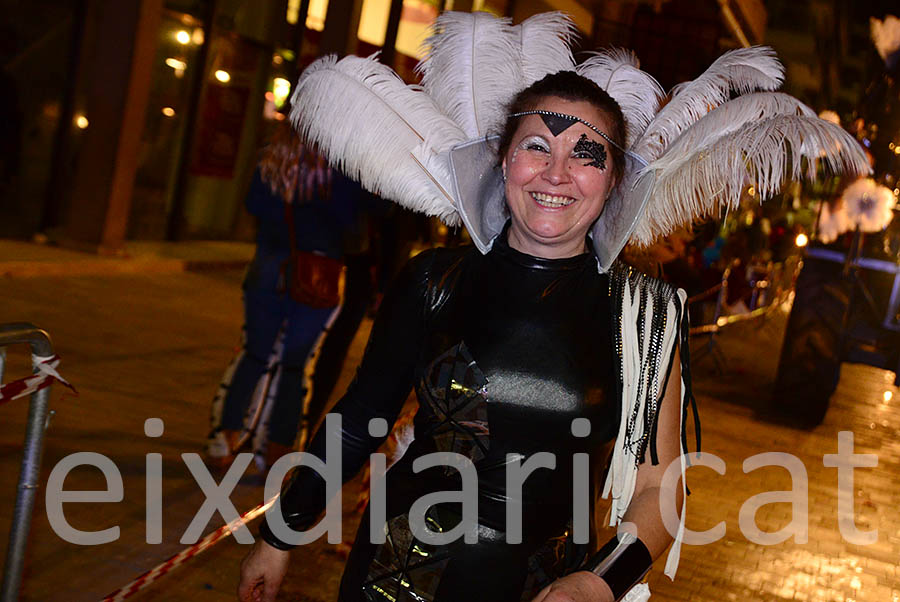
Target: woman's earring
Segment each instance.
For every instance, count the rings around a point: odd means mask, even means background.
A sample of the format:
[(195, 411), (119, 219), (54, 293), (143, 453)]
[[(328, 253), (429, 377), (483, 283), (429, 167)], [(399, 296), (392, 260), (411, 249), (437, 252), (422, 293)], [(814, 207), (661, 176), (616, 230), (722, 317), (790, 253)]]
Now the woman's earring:
[(503, 169), (502, 172), (502, 178), (505, 183), (507, 180), (507, 174), (505, 169)]

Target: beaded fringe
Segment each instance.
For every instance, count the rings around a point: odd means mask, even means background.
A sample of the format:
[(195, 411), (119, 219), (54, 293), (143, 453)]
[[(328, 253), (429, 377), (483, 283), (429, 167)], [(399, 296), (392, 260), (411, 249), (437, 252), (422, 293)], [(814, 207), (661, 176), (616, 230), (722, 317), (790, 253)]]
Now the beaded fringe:
[[(652, 464), (659, 464), (656, 442), (660, 402), (665, 392), (676, 348), (680, 349), (681, 369), (681, 447), (682, 488), (687, 493), (684, 476), (687, 452), (686, 422), (688, 406), (693, 409), (698, 453), (700, 445), (700, 431), (696, 402), (691, 391), (688, 340), (689, 332), (685, 293), (660, 280), (647, 276), (620, 262), (616, 262), (610, 269), (609, 291), (612, 304), (614, 342), (618, 366), (617, 386), (622, 405), (619, 429), (603, 493), (604, 497), (612, 497), (609, 524), (614, 526), (621, 522), (634, 493), (638, 465), (645, 460), (648, 449)], [(684, 527), (684, 503), (679, 528), (666, 563), (666, 574), (673, 579), (677, 567)]]

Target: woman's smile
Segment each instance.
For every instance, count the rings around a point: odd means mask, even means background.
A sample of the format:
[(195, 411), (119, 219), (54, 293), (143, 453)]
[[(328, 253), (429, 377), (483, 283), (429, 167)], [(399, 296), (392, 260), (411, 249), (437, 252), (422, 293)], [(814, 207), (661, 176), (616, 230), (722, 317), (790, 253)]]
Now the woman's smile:
[(571, 197), (538, 192), (530, 192), (531, 196), (539, 206), (550, 209), (558, 209), (567, 207), (575, 203), (577, 199)]

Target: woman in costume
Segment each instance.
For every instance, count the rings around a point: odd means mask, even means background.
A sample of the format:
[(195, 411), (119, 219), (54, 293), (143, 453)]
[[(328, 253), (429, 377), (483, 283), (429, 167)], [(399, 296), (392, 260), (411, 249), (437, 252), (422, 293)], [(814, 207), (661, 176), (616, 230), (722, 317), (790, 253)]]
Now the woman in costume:
[[(613, 262), (628, 238), (655, 237), (705, 207), (648, 209), (648, 198), (678, 184), (662, 172), (667, 148), (678, 144), (706, 97), (681, 107), (692, 119), (659, 113), (655, 83), (625, 55), (606, 55), (575, 72), (566, 42), (569, 25), (557, 15), (533, 17), (518, 27), (486, 15), (448, 13), (439, 19), (423, 71), (424, 94), (395, 81), (391, 74), (367, 59), (324, 59), (304, 74), (294, 101), (310, 116), (338, 98), (361, 99), (367, 118), (392, 132), (390, 148), (372, 156), (385, 139), (376, 126), (349, 132), (300, 116), (298, 126), (375, 192), (466, 225), (476, 248), (423, 252), (408, 264), (382, 305), (355, 381), (333, 411), (342, 417), (340, 433), (317, 433), (309, 452), (327, 462), (329, 438), (340, 441), (342, 478), (350, 478), (384, 439), (412, 385), (420, 402), (412, 445), (385, 477), (386, 502), (366, 511), (339, 590), (342, 602), (397, 600), (459, 601), (463, 600), (534, 601), (647, 599), (646, 585), (634, 587), (674, 539), (665, 572), (674, 577), (683, 526), (684, 419), (690, 400), (684, 293)], [(287, 569), (290, 532), (310, 529), (326, 505), (326, 481), (307, 465), (295, 469), (281, 494), (280, 506), (261, 527), (261, 539), (242, 564), (241, 600), (272, 600)], [(610, 524), (619, 526), (617, 536), (602, 546), (590, 536), (588, 479), (608, 463), (603, 494), (611, 499)], [(724, 105), (735, 81), (720, 77), (713, 87)], [(493, 62), (472, 57), (483, 41), (492, 44)], [(475, 64), (489, 72), (480, 82), (467, 81)], [(852, 167), (857, 158), (845, 149), (831, 154)], [(333, 87), (356, 80), (356, 95)], [(672, 464), (682, 479), (663, 478)], [(711, 135), (697, 149), (722, 141)], [(617, 85), (615, 78), (627, 74), (628, 86)], [(432, 452), (452, 452), (437, 463)], [(690, 190), (702, 193), (703, 181)]]

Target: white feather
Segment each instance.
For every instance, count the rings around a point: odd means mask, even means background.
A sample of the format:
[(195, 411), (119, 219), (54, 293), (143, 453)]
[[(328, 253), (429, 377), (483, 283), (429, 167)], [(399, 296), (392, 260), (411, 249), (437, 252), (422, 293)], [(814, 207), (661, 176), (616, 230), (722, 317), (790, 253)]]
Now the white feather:
[(626, 146), (630, 147), (646, 129), (659, 110), (659, 105), (664, 92), (654, 77), (639, 69), (639, 61), (632, 52), (622, 49), (610, 49), (591, 56), (577, 67), (576, 71), (581, 75), (595, 82), (608, 93), (621, 107), (626, 123)]
[(432, 35), (425, 41), (426, 55), (416, 68), (421, 75), (423, 88), (435, 101), (442, 112), (462, 128), (468, 138), (476, 138), (498, 131), (503, 124), (506, 106), (514, 94), (522, 87), (519, 36), (507, 19), (480, 12), (468, 13), (450, 11), (443, 14), (435, 21)]
[(721, 56), (697, 79), (679, 85), (672, 89), (670, 102), (662, 108), (632, 149), (649, 162), (656, 160), (666, 149), (671, 141), (709, 111), (728, 100), (733, 91), (741, 94), (760, 90), (769, 91), (777, 89), (783, 80), (784, 70), (772, 49), (768, 47), (752, 47), (730, 51)]
[(571, 18), (565, 13), (559, 11), (535, 14), (513, 28), (519, 38), (522, 72), (524, 79), (521, 87), (524, 88), (547, 75), (561, 71), (570, 71), (575, 69), (575, 62), (571, 52), (571, 44), (577, 34), (577, 28)]
[(292, 99), (291, 119), (303, 138), (316, 145), (329, 160), (368, 190), (413, 210), (440, 217), (449, 224), (458, 224), (458, 216), (449, 193), (451, 189), (449, 171), (441, 152), (466, 139), (464, 133), (438, 110), (431, 98), (416, 87), (406, 85), (391, 69), (372, 58), (349, 56), (339, 61), (332, 55), (317, 60), (302, 73)]
[[(814, 179), (818, 162), (831, 173), (861, 174), (870, 171), (865, 154), (853, 137), (839, 127), (815, 117), (803, 115), (778, 114), (758, 121), (747, 122), (739, 129), (723, 134), (702, 148), (688, 148), (679, 141), (665, 152), (685, 157), (677, 162), (664, 159), (647, 167), (647, 171), (656, 174), (657, 178), (648, 206), (630, 241), (643, 246), (700, 217), (718, 215), (722, 208), (733, 210), (739, 205), (743, 190), (751, 183), (763, 200), (778, 192), (785, 180)], [(671, 166), (664, 171), (655, 167), (664, 164)]]
[(801, 115), (815, 118), (815, 112), (795, 98), (787, 94), (774, 92), (757, 92), (738, 97), (715, 108), (682, 133), (669, 147), (665, 153), (653, 163), (652, 167), (660, 172), (661, 177), (666, 177), (675, 170), (682, 169), (686, 161), (690, 159), (691, 153), (705, 148), (721, 137), (736, 131), (748, 123), (752, 123), (777, 115)]

